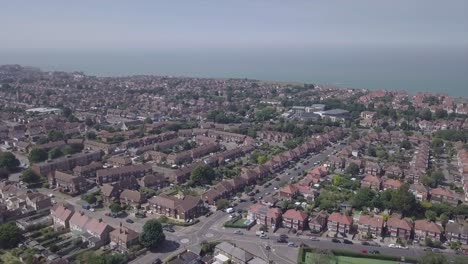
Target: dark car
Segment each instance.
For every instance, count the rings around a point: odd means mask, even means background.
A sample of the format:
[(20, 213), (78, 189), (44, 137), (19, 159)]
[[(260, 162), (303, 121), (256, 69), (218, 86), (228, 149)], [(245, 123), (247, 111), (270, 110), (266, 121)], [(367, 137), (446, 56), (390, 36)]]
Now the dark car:
[(283, 238), (278, 238), (276, 241), (279, 243), (287, 243), (287, 240)]
[(126, 219), (126, 222), (129, 223), (134, 223), (134, 221), (130, 219)]
[(366, 246), (370, 246), (370, 243), (365, 241), (361, 243), (362, 245)]
[(338, 239), (334, 238), (332, 240), (333, 243), (340, 243), (342, 242)]
[(344, 239), (343, 243), (346, 244), (353, 244), (353, 242), (347, 239)]
[(368, 252), (371, 254), (380, 254), (380, 251), (376, 250), (372, 250)]
[(158, 258), (151, 263), (153, 264), (162, 264), (162, 260)]

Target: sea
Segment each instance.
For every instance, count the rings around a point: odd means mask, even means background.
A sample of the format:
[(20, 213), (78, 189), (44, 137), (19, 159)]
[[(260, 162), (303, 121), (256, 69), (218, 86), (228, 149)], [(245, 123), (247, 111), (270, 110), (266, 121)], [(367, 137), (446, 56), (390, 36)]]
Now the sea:
[(44, 70), (73, 71), (81, 71), (89, 75), (106, 76), (122, 76), (147, 74), (196, 77), (225, 78), (247, 78), (260, 80), (332, 85), (344, 88), (364, 88), (371, 89), (404, 90), (412, 94), (419, 92), (429, 92), (445, 94), (455, 97), (468, 97), (468, 47), (461, 46), (453, 47), (422, 47), (418, 46), (404, 47), (387, 46), (383, 47), (335, 46), (331, 47), (319, 46), (321, 47), (251, 49), (247, 48), (184, 49), (146, 50), (66, 50), (0, 51), (0, 64), (18, 64), (39, 67)]

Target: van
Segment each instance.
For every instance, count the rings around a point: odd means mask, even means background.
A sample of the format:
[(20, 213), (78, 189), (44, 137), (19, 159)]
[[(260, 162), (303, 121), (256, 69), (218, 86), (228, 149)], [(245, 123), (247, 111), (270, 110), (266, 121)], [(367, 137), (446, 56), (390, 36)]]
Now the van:
[(235, 211), (234, 210), (233, 208), (232, 208), (228, 208), (224, 211), (229, 214)]

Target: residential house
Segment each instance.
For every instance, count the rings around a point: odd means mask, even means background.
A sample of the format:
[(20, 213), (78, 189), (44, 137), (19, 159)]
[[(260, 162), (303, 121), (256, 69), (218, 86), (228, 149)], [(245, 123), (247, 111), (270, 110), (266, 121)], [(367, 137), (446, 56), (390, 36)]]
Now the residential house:
[(310, 217), (309, 216), (309, 221), (308, 225), (311, 232), (317, 233), (321, 232), (325, 229), (327, 225), (328, 215), (325, 211), (321, 211), (321, 212), (314, 214)]
[(384, 190), (391, 189), (396, 190), (401, 187), (402, 183), (401, 181), (393, 179), (385, 179), (382, 185)]
[(407, 218), (402, 218), (399, 216), (392, 215), (387, 221), (387, 231), (391, 238), (392, 237), (396, 238), (398, 237), (407, 240), (409, 240), (411, 234), (413, 230), (413, 223), (411, 219)]
[(433, 240), (440, 240), (442, 232), (443, 232), (442, 226), (424, 219), (425, 220), (417, 220), (415, 221), (414, 230), (414, 239), (417, 240), (421, 241), (425, 239), (425, 238), (429, 238)]
[(124, 189), (120, 194), (120, 203), (124, 205), (129, 205), (135, 208), (139, 208), (139, 206), (145, 202), (146, 202), (146, 198), (143, 194), (138, 191), (134, 190)]
[(446, 202), (450, 204), (455, 206), (458, 205), (459, 201), (461, 200), (459, 195), (455, 192), (449, 189), (442, 187), (436, 187), (438, 188), (431, 189), (430, 193), (431, 195), (431, 201), (436, 202)]
[(327, 229), (331, 232), (346, 234), (349, 233), (353, 220), (351, 216), (348, 216), (342, 213), (334, 212), (328, 218)]
[(96, 178), (96, 182), (101, 185), (104, 183), (115, 182), (123, 180), (130, 177), (134, 177), (137, 178), (142, 177), (152, 172), (152, 164), (141, 164), (139, 165), (133, 165), (116, 168), (103, 169), (96, 172), (97, 177)]
[(285, 186), (280, 190), (279, 195), (281, 199), (292, 200), (294, 196), (298, 194), (298, 190), (296, 186), (292, 184), (289, 184)]
[(122, 251), (127, 251), (131, 246), (136, 245), (139, 243), (139, 233), (129, 228), (125, 227), (121, 224), (119, 228), (113, 230), (113, 231), (109, 233), (110, 241), (111, 245), (117, 245), (118, 248)]
[(251, 221), (255, 221), (258, 225), (264, 225), (268, 227), (272, 230), (274, 231), (280, 226), (281, 222), (282, 213), (280, 209), (278, 208), (269, 208), (268, 206), (257, 203), (252, 205), (251, 205), (248, 210), (248, 214), (247, 218), (251, 220)]
[(205, 211), (202, 200), (199, 198), (191, 196), (185, 196), (180, 198), (163, 195), (160, 195), (153, 197), (149, 200), (149, 204), (155, 213), (180, 220), (184, 220), (196, 218), (202, 215)]
[(56, 203), (51, 210), (51, 214), (53, 221), (55, 230), (59, 230), (68, 229), (69, 227), (69, 222), (74, 212), (74, 210), (73, 206), (66, 204), (60, 203)]
[(468, 222), (464, 221), (461, 223), (450, 221), (446, 224), (445, 230), (445, 234), (448, 241), (453, 242), (457, 241), (459, 242), (463, 245), (467, 245), (468, 243)]
[(426, 201), (428, 198), (429, 191), (427, 187), (419, 183), (415, 183), (410, 185), (409, 190), (416, 198), (417, 200), (422, 201)]
[(294, 229), (302, 231), (308, 228), (308, 216), (305, 212), (294, 209), (289, 209), (284, 213), (282, 217), (283, 219), (283, 227)]
[(358, 229), (362, 236), (370, 235), (375, 238), (381, 236), (384, 223), (383, 217), (378, 215), (361, 215), (358, 222)]
[(50, 185), (60, 189), (60, 191), (68, 193), (71, 195), (77, 195), (87, 191), (89, 185), (85, 178), (80, 176), (76, 176), (60, 171), (56, 171), (54, 176), (49, 176), (49, 181)]
[(381, 189), (382, 182), (380, 178), (380, 177), (373, 175), (366, 175), (361, 181), (361, 187), (369, 188), (378, 191)]

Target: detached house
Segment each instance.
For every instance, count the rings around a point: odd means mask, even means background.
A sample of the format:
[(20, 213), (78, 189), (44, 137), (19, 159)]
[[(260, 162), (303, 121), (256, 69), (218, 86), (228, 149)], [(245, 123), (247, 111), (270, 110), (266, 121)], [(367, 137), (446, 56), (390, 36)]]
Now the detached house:
[(291, 200), (294, 196), (298, 194), (298, 189), (295, 185), (291, 184), (288, 184), (280, 190), (279, 195), (282, 199), (284, 199)]
[(191, 219), (196, 218), (200, 216), (205, 212), (203, 203), (201, 199), (196, 197), (190, 196), (185, 196), (181, 198), (172, 197), (164, 195), (160, 195), (154, 197), (149, 200), (149, 203), (152, 209), (158, 214), (177, 219), (182, 220)]

